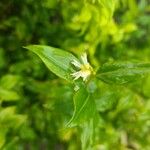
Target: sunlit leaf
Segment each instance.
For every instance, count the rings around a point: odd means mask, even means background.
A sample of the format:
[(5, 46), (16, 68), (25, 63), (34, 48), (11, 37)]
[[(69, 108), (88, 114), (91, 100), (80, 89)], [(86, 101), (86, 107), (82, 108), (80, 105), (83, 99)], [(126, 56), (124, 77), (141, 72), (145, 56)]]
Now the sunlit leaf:
[(112, 17), (114, 11), (115, 5), (115, 0), (98, 0), (100, 3), (106, 10), (109, 17)]
[(19, 100), (20, 98), (19, 94), (16, 92), (11, 90), (7, 90), (3, 88), (0, 87), (0, 102), (1, 100), (8, 101)]
[(16, 87), (17, 84), (20, 80), (19, 76), (15, 76), (15, 75), (8, 74), (8, 75), (3, 76), (0, 81), (0, 86), (6, 89), (10, 89)]

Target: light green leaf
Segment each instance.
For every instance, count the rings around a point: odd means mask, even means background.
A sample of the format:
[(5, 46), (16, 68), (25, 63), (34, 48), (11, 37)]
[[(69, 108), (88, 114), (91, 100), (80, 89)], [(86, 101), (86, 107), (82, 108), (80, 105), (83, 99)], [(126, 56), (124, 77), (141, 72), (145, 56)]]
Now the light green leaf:
[(19, 100), (20, 98), (20, 97), (17, 92), (11, 90), (7, 90), (0, 87), (0, 102), (1, 100), (8, 101)]
[(2, 148), (5, 143), (6, 138), (5, 137), (5, 131), (1, 130), (0, 131), (0, 150)]
[(101, 5), (106, 9), (107, 13), (109, 16), (110, 17), (112, 17), (115, 7), (115, 2), (116, 4), (115, 0), (98, 0)]
[(0, 85), (2, 88), (9, 89), (14, 88), (20, 80), (20, 77), (15, 75), (8, 74), (4, 76), (3, 76), (0, 81)]
[(72, 78), (70, 74), (74, 71), (74, 70), (71, 64), (71, 61), (75, 60), (73, 59), (77, 60), (77, 58), (70, 53), (66, 51), (64, 51), (60, 49), (48, 46), (40, 45), (30, 45), (25, 47), (26, 49), (30, 50), (38, 55), (49, 69), (50, 70), (58, 76), (69, 81), (72, 81)]
[(91, 94), (87, 92), (86, 88), (83, 86), (80, 87), (80, 88), (74, 96), (74, 107), (75, 107), (73, 116), (68, 124), (68, 126), (73, 126), (83, 124), (81, 123), (86, 122), (90, 120), (96, 113), (96, 108), (95, 104), (94, 99), (93, 99)]
[(7, 127), (13, 127), (15, 129), (19, 127), (19, 126), (25, 122), (26, 118), (26, 116), (24, 115), (16, 114), (16, 107), (11, 106), (11, 107), (4, 108), (0, 110), (0, 124), (1, 126), (5, 125), (5, 127), (8, 131), (9, 128)]
[(128, 62), (124, 63), (107, 63), (102, 66), (98, 72), (97, 75), (98, 78), (107, 83), (122, 84), (123, 84), (134, 81), (135, 80), (140, 78), (138, 77), (142, 77), (145, 74), (150, 73), (150, 63), (133, 63)]

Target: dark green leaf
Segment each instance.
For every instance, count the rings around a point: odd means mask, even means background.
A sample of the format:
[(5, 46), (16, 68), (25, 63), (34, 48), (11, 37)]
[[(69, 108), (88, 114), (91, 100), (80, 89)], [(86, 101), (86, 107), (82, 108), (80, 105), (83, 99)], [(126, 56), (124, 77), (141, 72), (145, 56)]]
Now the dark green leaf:
[(139, 79), (139, 77), (141, 77), (145, 74), (150, 73), (150, 63), (133, 63), (128, 62), (124, 63), (107, 63), (102, 66), (98, 72), (97, 77), (103, 81), (107, 83), (122, 84), (123, 84), (134, 81), (135, 79)]

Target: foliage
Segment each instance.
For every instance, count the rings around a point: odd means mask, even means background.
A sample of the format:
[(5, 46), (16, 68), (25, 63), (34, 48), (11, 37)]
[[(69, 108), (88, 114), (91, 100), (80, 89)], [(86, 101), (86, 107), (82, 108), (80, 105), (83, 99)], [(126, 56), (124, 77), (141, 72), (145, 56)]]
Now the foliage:
[[(77, 0), (68, 1), (70, 0), (47, 0), (39, 1), (27, 0), (21, 2), (17, 0), (7, 1), (2, 0), (0, 3), (0, 20), (1, 18), (0, 30), (1, 34), (0, 39), (0, 125), (0, 149), (8, 150), (25, 149), (30, 149), (34, 150), (41, 149), (63, 149), (74, 150), (79, 149), (108, 150), (113, 148), (119, 150), (136, 149), (149, 150), (150, 141), (150, 137), (149, 133), (150, 129), (149, 123), (150, 115), (150, 78), (149, 74), (150, 70), (150, 40), (149, 36), (150, 30), (150, 3), (145, 0), (87, 0), (81, 1)], [(79, 58), (85, 50), (87, 52), (89, 61), (95, 72), (85, 81), (81, 79), (74, 80), (71, 74), (76, 71), (78, 71), (72, 63), (73, 60), (80, 61)], [(27, 49), (33, 52), (26, 51)], [(44, 64), (48, 67), (47, 69)]]

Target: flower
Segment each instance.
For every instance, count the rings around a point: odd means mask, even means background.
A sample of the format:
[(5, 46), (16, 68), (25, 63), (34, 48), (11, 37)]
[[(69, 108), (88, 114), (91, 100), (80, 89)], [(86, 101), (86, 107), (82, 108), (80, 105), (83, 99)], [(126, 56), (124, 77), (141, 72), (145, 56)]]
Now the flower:
[(77, 61), (78, 60), (73, 60), (71, 63), (77, 68), (80, 70), (71, 74), (74, 78), (74, 80), (76, 80), (80, 78), (80, 77), (83, 78), (83, 81), (86, 81), (91, 74), (92, 74), (93, 70), (93, 69), (89, 63), (88, 64), (87, 55), (86, 53), (83, 53), (83, 55), (81, 55), (81, 62)]

